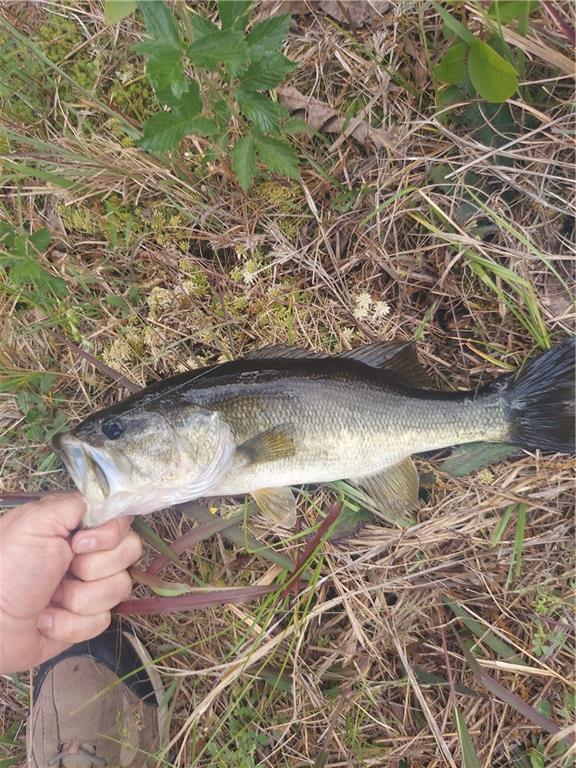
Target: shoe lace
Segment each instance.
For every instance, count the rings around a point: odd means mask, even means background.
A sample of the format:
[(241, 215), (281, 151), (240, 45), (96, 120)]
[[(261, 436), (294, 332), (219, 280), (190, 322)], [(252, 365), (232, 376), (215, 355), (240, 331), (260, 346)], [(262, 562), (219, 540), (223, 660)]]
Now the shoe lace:
[(79, 741), (75, 740), (70, 742), (66, 742), (59, 745), (59, 750), (48, 762), (48, 766), (54, 766), (64, 759), (77, 756), (84, 759), (89, 766), (100, 766), (105, 767), (107, 763), (106, 759), (97, 755), (95, 745), (83, 743)]

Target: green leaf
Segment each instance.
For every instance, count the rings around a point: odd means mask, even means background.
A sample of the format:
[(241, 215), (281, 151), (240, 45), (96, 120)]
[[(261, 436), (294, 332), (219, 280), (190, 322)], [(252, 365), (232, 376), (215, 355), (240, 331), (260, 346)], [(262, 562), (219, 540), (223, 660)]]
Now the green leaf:
[(250, 186), (254, 177), (256, 169), (256, 150), (254, 138), (251, 134), (239, 139), (235, 144), (231, 152), (232, 162), (232, 167), (242, 189), (246, 191)]
[(236, 90), (236, 96), (239, 108), (243, 115), (262, 132), (273, 132), (277, 131), (280, 120), (288, 116), (288, 110), (280, 104), (273, 102), (268, 98), (259, 94), (248, 91), (241, 87)]
[(355, 504), (345, 503), (332, 529), (329, 540), (336, 541), (353, 537), (361, 527), (368, 523), (374, 523), (376, 520), (375, 516), (368, 510), (360, 505)]
[(193, 80), (189, 80), (187, 89), (181, 96), (177, 104), (177, 107), (181, 114), (189, 118), (195, 117), (197, 115), (201, 112), (203, 106), (200, 94), (199, 86), (197, 82)]
[(295, 135), (299, 133), (313, 132), (313, 130), (302, 118), (296, 117), (291, 117), (283, 123), (281, 127), (281, 130), (284, 135)]
[(186, 82), (183, 69), (180, 49), (174, 48), (165, 44), (161, 44), (150, 57), (146, 66), (146, 70), (157, 96), (168, 93), (178, 97), (182, 95), (186, 88)]
[(472, 44), (475, 38), (468, 28), (458, 21), (452, 14), (439, 4), (436, 0), (432, 0), (432, 4), (435, 9), (442, 18), (447, 27), (458, 37), (469, 44)]
[(230, 119), (230, 107), (224, 98), (217, 98), (211, 102), (211, 111), (217, 124), (222, 128), (224, 128), (229, 125)]
[(200, 39), (189, 46), (188, 53), (190, 59), (193, 64), (203, 66), (211, 70), (216, 70), (220, 64), (224, 64), (232, 75), (238, 75), (244, 69), (247, 59), (247, 46), (242, 33), (235, 31), (218, 31)]
[(501, 24), (506, 24), (520, 17), (522, 13), (527, 11), (528, 15), (534, 11), (539, 5), (538, 0), (493, 0), (488, 11), (488, 16), (496, 20)]
[(290, 144), (286, 140), (264, 136), (255, 136), (257, 154), (263, 164), (273, 172), (283, 176), (295, 179), (300, 178), (298, 160), (294, 151)]
[(137, 0), (104, 0), (104, 16), (106, 24), (115, 24), (131, 14), (137, 8)]
[(280, 53), (273, 53), (262, 57), (251, 63), (246, 71), (240, 79), (243, 87), (250, 91), (269, 90), (278, 86), (284, 79), (287, 74), (294, 69), (297, 65)]
[(190, 121), (189, 127), (187, 133), (205, 136), (214, 136), (218, 134), (220, 130), (217, 124), (213, 121), (201, 115), (199, 115)]
[(466, 77), (466, 62), (469, 46), (461, 41), (452, 45), (445, 53), (439, 62), (433, 69), (433, 75), (442, 82), (450, 84), (458, 84), (464, 81)]
[(149, 151), (156, 152), (162, 152), (172, 150), (176, 148), (183, 137), (190, 132), (190, 125), (194, 119), (189, 116), (178, 111), (160, 112), (153, 115), (144, 122), (143, 127), (144, 135), (139, 144), (141, 147)]
[(255, 25), (247, 37), (246, 40), (249, 50), (251, 59), (254, 60), (265, 55), (279, 50), (288, 34), (292, 17), (288, 14), (270, 17)]
[(462, 477), (473, 474), (482, 468), (515, 454), (519, 452), (519, 447), (511, 444), (501, 443), (478, 442), (462, 445), (455, 448), (449, 457), (443, 460), (439, 466), (441, 471), (454, 477)]
[(518, 80), (516, 71), (512, 65), (495, 51), (487, 43), (474, 39), (470, 46), (470, 53), (468, 63), (468, 70), (470, 79), (474, 87), (482, 98), (489, 102), (504, 102), (518, 89)]
[(189, 16), (190, 24), (194, 33), (194, 42), (201, 38), (219, 31), (219, 27), (205, 17), (198, 14), (193, 14)]
[(43, 252), (47, 249), (51, 239), (51, 234), (49, 229), (45, 228), (37, 231), (30, 236), (29, 240), (32, 245), (37, 252)]
[(222, 25), (222, 29), (225, 30), (231, 29), (244, 31), (247, 23), (252, 0), (219, 0), (218, 5), (218, 10)]
[(176, 48), (181, 47), (181, 42), (173, 15), (164, 0), (139, 0), (138, 5), (140, 12), (142, 13), (147, 31), (156, 41), (161, 42)]
[(454, 710), (455, 721), (461, 748), (462, 758), (464, 768), (482, 768), (476, 752), (466, 724), (458, 708), (455, 705)]

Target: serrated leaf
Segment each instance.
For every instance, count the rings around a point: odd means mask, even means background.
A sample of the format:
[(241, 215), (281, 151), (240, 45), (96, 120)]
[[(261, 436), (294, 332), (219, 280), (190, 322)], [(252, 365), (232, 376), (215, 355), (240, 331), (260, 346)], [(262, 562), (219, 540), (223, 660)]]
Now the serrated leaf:
[(282, 54), (280, 53), (272, 53), (264, 56), (251, 63), (240, 79), (243, 87), (250, 91), (269, 90), (278, 86), (284, 79), (288, 73), (294, 69), (297, 65)]
[(219, 27), (209, 20), (209, 19), (198, 14), (193, 14), (188, 17), (194, 33), (194, 42), (201, 38), (219, 31)]
[(439, 62), (433, 69), (433, 75), (442, 82), (450, 84), (458, 84), (464, 81), (466, 77), (466, 62), (469, 49), (468, 45), (462, 42), (459, 42), (452, 45), (444, 54)]
[(246, 191), (250, 186), (254, 177), (256, 169), (256, 148), (253, 136), (249, 135), (239, 139), (235, 144), (231, 152), (232, 162), (232, 167), (242, 189)]
[(518, 89), (518, 80), (516, 71), (512, 65), (485, 42), (475, 39), (470, 45), (470, 51), (468, 61), (468, 73), (473, 86), (481, 97), (487, 101), (499, 103), (505, 101)]
[(282, 139), (263, 136), (255, 137), (257, 153), (259, 158), (265, 166), (273, 172), (286, 177), (295, 179), (299, 179), (299, 166), (297, 157), (293, 149), (289, 143)]
[(193, 80), (188, 80), (186, 91), (181, 96), (178, 102), (177, 107), (181, 114), (189, 118), (195, 117), (197, 115), (202, 111), (202, 102), (198, 83)]
[(184, 75), (180, 50), (165, 44), (159, 44), (150, 56), (146, 66), (146, 70), (157, 96), (163, 93), (169, 93), (173, 94), (177, 97), (181, 95), (186, 88), (186, 81)]
[(44, 252), (48, 248), (51, 238), (51, 234), (49, 229), (44, 228), (37, 231), (30, 236), (29, 241), (38, 252)]
[(289, 14), (270, 17), (255, 25), (247, 37), (246, 41), (250, 54), (252, 60), (279, 50), (288, 34), (290, 26), (291, 18)]
[(214, 136), (218, 134), (220, 130), (215, 122), (201, 115), (199, 115), (191, 120), (187, 133), (203, 136)]
[(239, 87), (236, 92), (237, 101), (241, 112), (246, 118), (262, 132), (273, 132), (277, 131), (280, 120), (288, 116), (288, 110), (280, 104), (273, 102), (268, 98), (264, 96), (244, 89), (245, 88)]
[(217, 124), (222, 128), (228, 126), (230, 119), (230, 108), (225, 99), (218, 98), (211, 101), (211, 111)]
[(140, 146), (148, 151), (159, 152), (169, 151), (175, 149), (184, 136), (190, 132), (190, 126), (194, 118), (176, 111), (171, 112), (161, 112), (153, 115), (145, 121), (143, 125), (144, 135), (140, 142)]
[(114, 24), (133, 13), (137, 6), (137, 0), (104, 0), (104, 19), (107, 24)]
[(139, 0), (138, 5), (139, 9), (143, 16), (147, 32), (157, 41), (161, 42), (176, 48), (180, 47), (181, 43), (176, 24), (173, 15), (164, 0)]
[(291, 117), (282, 124), (281, 130), (284, 135), (295, 135), (299, 133), (305, 133), (312, 130), (308, 124), (301, 118), (295, 117)]
[(336, 541), (352, 537), (366, 524), (371, 522), (375, 522), (375, 517), (370, 511), (359, 505), (344, 504), (344, 505), (332, 529), (329, 540)]
[(233, 29), (243, 31), (247, 23), (252, 0), (219, 0), (218, 5), (218, 10), (223, 30)]
[(501, 443), (478, 442), (461, 445), (454, 449), (450, 455), (440, 463), (439, 467), (441, 471), (454, 477), (462, 477), (476, 473), (480, 469), (519, 452), (519, 447), (511, 444)]
[(223, 63), (233, 76), (241, 73), (245, 67), (247, 60), (247, 45), (241, 32), (229, 30), (225, 31), (218, 31), (196, 41), (188, 49), (188, 54), (192, 63), (214, 71)]

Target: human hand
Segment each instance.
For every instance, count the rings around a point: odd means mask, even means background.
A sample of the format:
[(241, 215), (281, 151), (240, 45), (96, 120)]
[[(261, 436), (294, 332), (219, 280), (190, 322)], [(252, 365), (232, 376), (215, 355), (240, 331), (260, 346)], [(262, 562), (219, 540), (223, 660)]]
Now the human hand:
[(127, 568), (141, 557), (142, 551), (141, 539), (129, 527), (132, 518), (120, 518), (95, 528), (73, 532), (80, 524), (86, 506), (79, 493), (62, 493), (52, 495), (10, 511), (0, 518), (0, 672), (6, 673), (27, 670), (60, 653), (75, 643), (95, 637), (106, 629), (111, 619), (110, 609), (129, 595), (132, 584)]

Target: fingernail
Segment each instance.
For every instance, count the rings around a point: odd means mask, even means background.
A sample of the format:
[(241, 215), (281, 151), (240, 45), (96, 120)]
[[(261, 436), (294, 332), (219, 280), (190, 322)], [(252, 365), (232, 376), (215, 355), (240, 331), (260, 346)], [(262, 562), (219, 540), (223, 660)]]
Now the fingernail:
[(95, 549), (97, 545), (97, 539), (95, 538), (83, 537), (78, 540), (74, 542), (73, 548), (74, 552), (78, 554), (83, 553), (89, 552)]
[(43, 613), (37, 618), (36, 626), (39, 631), (47, 631), (51, 629), (53, 625), (53, 617), (49, 614)]

